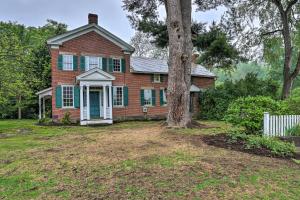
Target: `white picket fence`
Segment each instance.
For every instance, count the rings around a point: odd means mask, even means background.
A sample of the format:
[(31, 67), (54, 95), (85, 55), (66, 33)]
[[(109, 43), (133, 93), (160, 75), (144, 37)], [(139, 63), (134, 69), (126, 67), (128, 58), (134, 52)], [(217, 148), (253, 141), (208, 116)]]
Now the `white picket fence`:
[(285, 136), (285, 132), (289, 129), (299, 124), (300, 124), (300, 115), (271, 115), (267, 112), (265, 112), (264, 115), (264, 135), (269, 136)]

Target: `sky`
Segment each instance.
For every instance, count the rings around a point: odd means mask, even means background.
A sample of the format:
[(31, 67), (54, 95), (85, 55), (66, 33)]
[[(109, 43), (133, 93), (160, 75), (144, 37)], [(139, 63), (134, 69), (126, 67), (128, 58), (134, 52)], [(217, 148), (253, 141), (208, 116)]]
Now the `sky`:
[[(29, 26), (43, 26), (46, 22), (47, 19), (52, 19), (67, 24), (69, 30), (76, 28), (83, 25), (87, 24), (87, 19), (88, 13), (93, 13), (98, 15), (99, 21), (99, 25), (126, 41), (129, 42), (135, 31), (131, 27), (129, 21), (126, 16), (126, 12), (122, 8), (122, 0), (0, 0), (0, 21), (9, 22), (7, 21), (17, 22)], [(213, 21), (218, 21), (224, 11), (221, 7), (217, 10), (213, 10), (203, 13), (195, 12), (195, 7), (193, 10), (193, 20), (210, 23)], [(160, 12), (161, 16), (164, 17), (164, 9), (161, 7)]]

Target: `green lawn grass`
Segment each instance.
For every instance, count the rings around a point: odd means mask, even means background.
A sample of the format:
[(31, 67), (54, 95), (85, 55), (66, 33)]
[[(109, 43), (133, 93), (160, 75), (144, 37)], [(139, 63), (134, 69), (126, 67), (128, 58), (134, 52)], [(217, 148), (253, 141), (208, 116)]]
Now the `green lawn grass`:
[(163, 128), (160, 122), (130, 122), (118, 123), (111, 126), (96, 126), (92, 127), (72, 126), (38, 126), (34, 120), (0, 120), (0, 199), (109, 199), (233, 199), (299, 199), (300, 193), (300, 167), (292, 161), (272, 158), (262, 157), (209, 146), (201, 142), (201, 135), (223, 133), (233, 128), (227, 123), (210, 121), (200, 122), (211, 128), (199, 129), (172, 130)]

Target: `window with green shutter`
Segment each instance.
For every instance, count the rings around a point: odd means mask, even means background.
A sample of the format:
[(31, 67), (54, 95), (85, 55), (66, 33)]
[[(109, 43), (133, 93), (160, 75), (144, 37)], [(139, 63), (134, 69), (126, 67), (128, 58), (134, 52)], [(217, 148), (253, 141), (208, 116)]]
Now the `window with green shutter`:
[(79, 108), (80, 106), (80, 87), (78, 86), (74, 86), (74, 106), (75, 108)]
[(59, 55), (58, 58), (57, 62), (57, 66), (58, 70), (62, 70), (63, 68), (63, 55)]
[(156, 94), (154, 88), (152, 91), (152, 106), (155, 106), (156, 104)]
[(56, 108), (62, 108), (62, 89), (60, 85), (58, 85), (57, 87), (56, 85), (55, 96)]
[(113, 72), (114, 65), (113, 64), (113, 59), (111, 58), (109, 58), (109, 61), (108, 72)]
[(144, 91), (142, 88), (140, 91), (140, 98), (141, 106), (142, 106), (146, 105), (144, 103)]
[(126, 86), (123, 87), (124, 97), (124, 106), (128, 106), (128, 87)]
[(165, 106), (167, 103), (166, 94), (166, 90), (164, 89), (160, 89), (160, 104), (161, 106)]
[(81, 56), (80, 59), (80, 71), (84, 72), (85, 70), (85, 64), (86, 60), (85, 62), (85, 56)]
[(108, 71), (107, 62), (107, 58), (104, 58), (103, 56), (102, 61), (102, 67), (103, 71), (107, 71), (106, 72)]
[(122, 59), (121, 60), (121, 72), (124, 73), (126, 72), (126, 62), (124, 58)]
[(73, 70), (76, 71), (78, 70), (78, 56), (73, 56)]

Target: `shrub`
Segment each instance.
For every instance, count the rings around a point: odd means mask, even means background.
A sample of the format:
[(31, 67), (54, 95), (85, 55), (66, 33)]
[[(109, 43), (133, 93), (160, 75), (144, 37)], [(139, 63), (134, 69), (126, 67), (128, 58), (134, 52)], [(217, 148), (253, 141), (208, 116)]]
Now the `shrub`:
[(226, 112), (230, 103), (240, 97), (255, 96), (261, 95), (268, 96), (275, 98), (278, 90), (278, 84), (271, 80), (265, 80), (259, 79), (257, 74), (252, 73), (248, 73), (245, 78), (237, 81), (233, 81), (227, 80), (222, 84), (218, 86), (214, 89), (210, 89), (206, 91), (201, 93), (200, 97), (201, 111), (199, 117), (203, 119), (215, 119), (219, 120), (223, 119)]
[(287, 135), (285, 136), (300, 136), (300, 125), (296, 125), (298, 126), (295, 126), (287, 130), (285, 134)]
[(48, 124), (51, 124), (52, 123), (52, 119), (47, 117), (43, 118), (42, 118), (38, 120), (38, 123), (41, 124), (46, 124), (44, 125)]
[(240, 98), (234, 101), (230, 104), (225, 116), (224, 119), (232, 124), (244, 127), (247, 134), (259, 133), (262, 129), (263, 123), (263, 118), (264, 112), (268, 112), (274, 114), (279, 114), (283, 112), (280, 102), (274, 100), (269, 97), (259, 96), (255, 97)]
[(288, 110), (289, 114), (296, 114), (296, 115), (300, 114), (300, 88), (297, 88), (292, 91), (290, 96), (283, 102), (283, 104), (286, 108)]
[(70, 116), (70, 112), (65, 112), (63, 118), (62, 117), (61, 122), (65, 125), (70, 125), (72, 123), (71, 120)]
[(238, 131), (234, 131), (229, 134), (231, 143), (235, 143), (238, 141), (243, 141), (245, 144), (245, 149), (258, 149), (265, 148), (269, 150), (273, 155), (278, 156), (284, 157), (293, 156), (295, 152), (296, 147), (295, 147), (294, 143), (291, 143), (279, 140), (278, 138), (261, 136), (255, 135), (248, 135), (242, 132)]
[(295, 145), (292, 143), (282, 141), (277, 138), (272, 137), (258, 136), (257, 136), (252, 135), (248, 137), (246, 143), (246, 148), (248, 149), (261, 148), (263, 147), (269, 149), (273, 155), (284, 157), (289, 156), (293, 156), (295, 152)]

